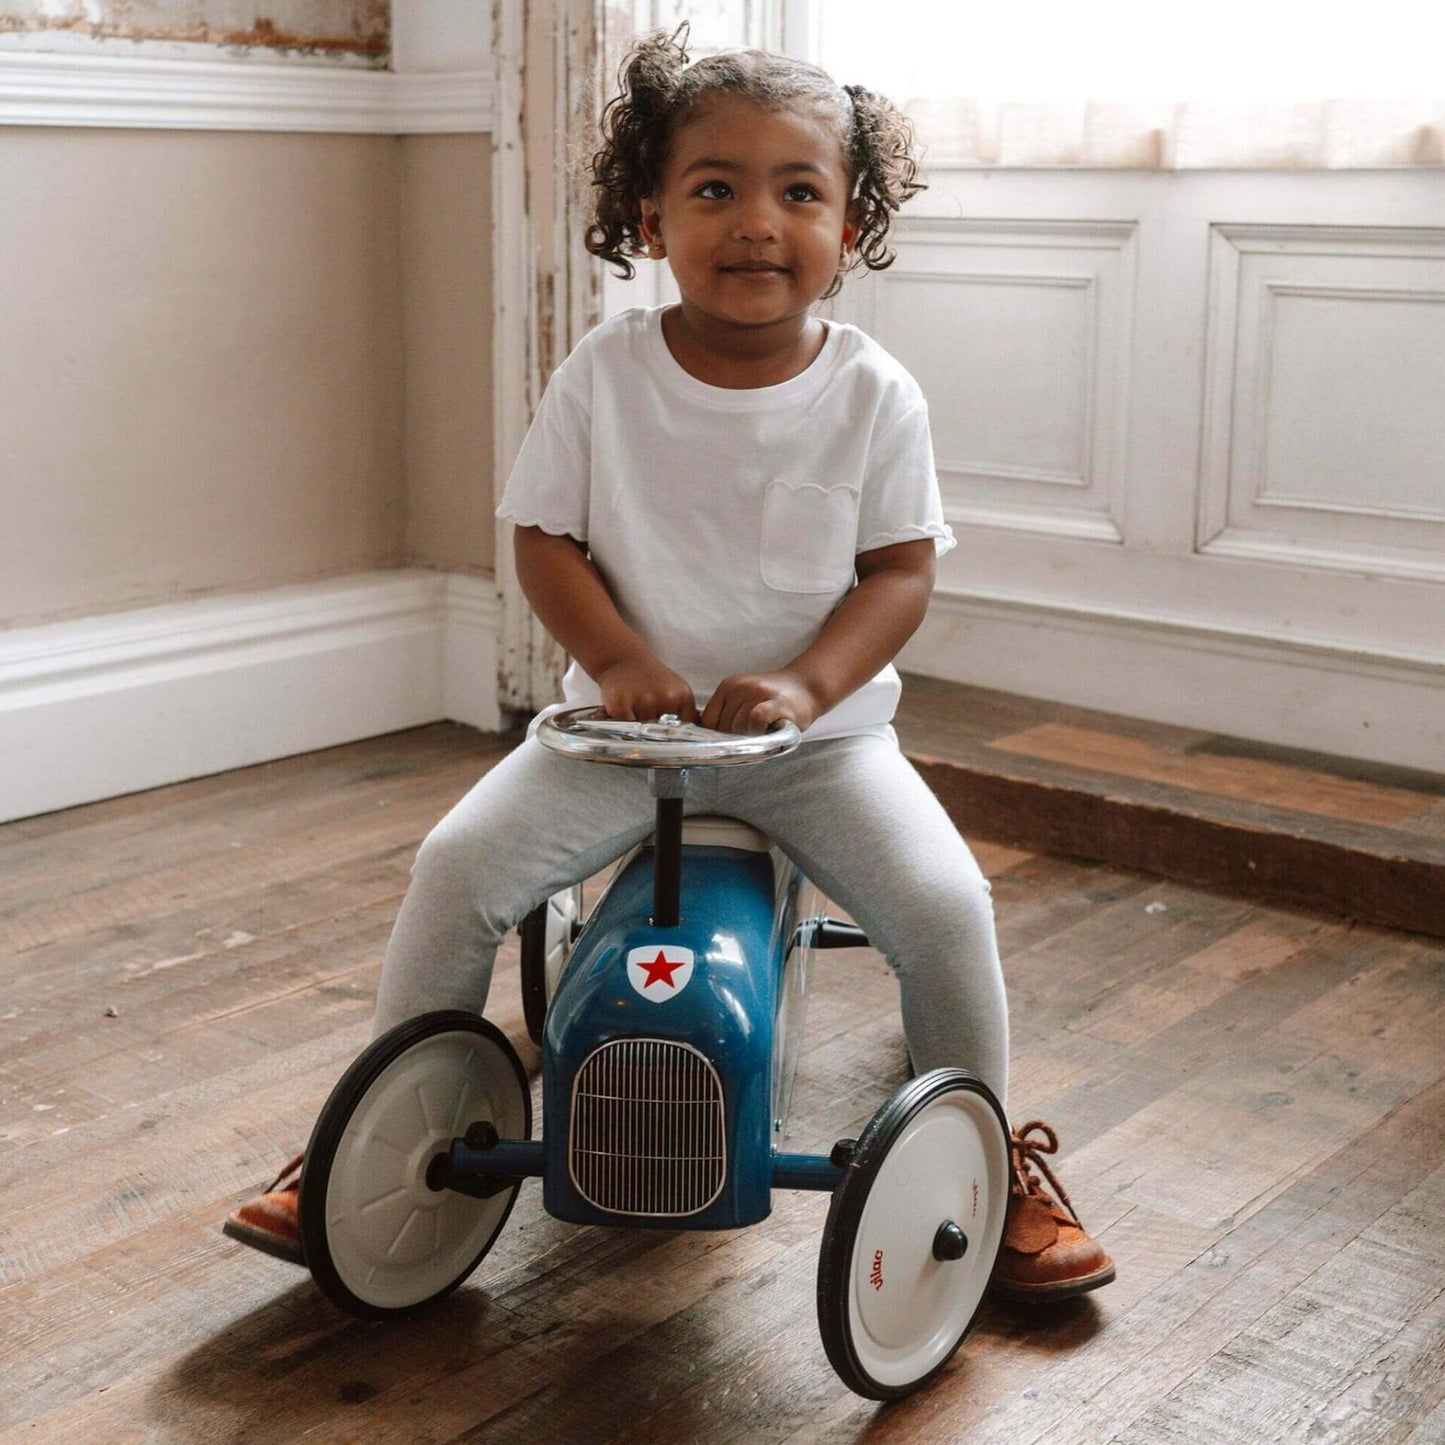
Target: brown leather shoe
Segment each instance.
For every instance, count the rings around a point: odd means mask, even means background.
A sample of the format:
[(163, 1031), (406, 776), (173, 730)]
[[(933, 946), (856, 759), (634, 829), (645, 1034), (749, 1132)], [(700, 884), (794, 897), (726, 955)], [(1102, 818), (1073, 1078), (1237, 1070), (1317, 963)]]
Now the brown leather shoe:
[(298, 1205), (300, 1176), (305, 1155), (297, 1155), (257, 1197), (244, 1203), (229, 1216), (221, 1228), (225, 1235), (258, 1250), (298, 1265), (305, 1265), (299, 1233)]
[[(989, 1284), (995, 1295), (1017, 1302), (1049, 1303), (1065, 1300), (1107, 1284), (1115, 1278), (1114, 1262), (1082, 1226), (1067, 1195), (1042, 1156), (1058, 1152), (1056, 1131), (1042, 1121), (1030, 1121), (1011, 1135), (1013, 1170), (1003, 1246)], [(1035, 1165), (1045, 1180), (1034, 1172)]]

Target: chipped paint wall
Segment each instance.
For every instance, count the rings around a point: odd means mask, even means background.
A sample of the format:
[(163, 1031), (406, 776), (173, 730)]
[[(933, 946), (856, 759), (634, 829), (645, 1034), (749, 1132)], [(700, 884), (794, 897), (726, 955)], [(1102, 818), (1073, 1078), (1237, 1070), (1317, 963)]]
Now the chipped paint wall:
[(0, 34), (66, 38), (81, 37), (94, 41), (166, 42), (223, 47), (230, 52), (385, 66), (391, 51), (389, 0), (0, 0)]

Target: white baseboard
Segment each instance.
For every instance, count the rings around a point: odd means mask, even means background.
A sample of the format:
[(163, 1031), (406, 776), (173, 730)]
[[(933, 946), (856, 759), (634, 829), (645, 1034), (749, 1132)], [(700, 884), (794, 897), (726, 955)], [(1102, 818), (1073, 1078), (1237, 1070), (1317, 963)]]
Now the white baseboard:
[(496, 682), (498, 603), (490, 580), (402, 569), (0, 633), (0, 822), (449, 718), (490, 731), (500, 727)]
[[(496, 683), (499, 605), (491, 580), (403, 569), (0, 633), (0, 822), (446, 719), (493, 731), (502, 726)], [(1384, 656), (1295, 639), (1255, 636), (1157, 618), (1123, 617), (1000, 598), (941, 594), (899, 662), (907, 669), (993, 688), (1289, 746), (1439, 771), (1445, 754), (1445, 657)]]
[(935, 593), (927, 620), (898, 660), (906, 670), (974, 685), (1269, 743), (1438, 772), (1445, 771), (1445, 655), (1419, 656), (1366, 652), (1317, 639), (1256, 635), (1164, 618), (1114, 615), (1007, 598)]
[(493, 581), (460, 574), (443, 576), (442, 615), (443, 635), (441, 716), (486, 731), (499, 731), (503, 726), (498, 687), (499, 665), (498, 640), (501, 628), (500, 600)]

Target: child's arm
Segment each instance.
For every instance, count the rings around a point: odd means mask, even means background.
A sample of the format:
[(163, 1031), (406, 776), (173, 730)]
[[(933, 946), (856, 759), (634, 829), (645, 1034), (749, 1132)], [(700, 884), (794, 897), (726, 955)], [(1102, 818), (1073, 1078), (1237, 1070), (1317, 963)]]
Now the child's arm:
[(875, 675), (892, 660), (923, 619), (934, 582), (935, 550), (933, 539), (919, 539), (870, 550), (856, 556), (857, 584), (838, 606), (811, 645), (778, 672), (737, 675), (722, 680), (701, 715), (704, 726), (740, 733), (762, 733), (780, 719), (790, 719), (802, 730)]
[(612, 718), (650, 720), (670, 711), (688, 722), (696, 719), (695, 701), (688, 683), (656, 658), (621, 618), (603, 580), (588, 557), (583, 546), (570, 537), (549, 534), (539, 527), (516, 527), (514, 550), (519, 581), (526, 598), (547, 631), (598, 685), (605, 711)]

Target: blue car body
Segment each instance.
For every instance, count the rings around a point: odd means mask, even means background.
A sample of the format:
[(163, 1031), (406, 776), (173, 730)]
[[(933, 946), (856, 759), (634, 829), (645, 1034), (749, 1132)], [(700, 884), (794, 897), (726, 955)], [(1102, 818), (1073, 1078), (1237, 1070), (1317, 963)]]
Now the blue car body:
[[(783, 1050), (775, 1026), (795, 933), (800, 879), (796, 869), (768, 853), (731, 847), (687, 845), (682, 873), (679, 924), (663, 930), (652, 926), (653, 852), (646, 848), (624, 862), (576, 943), (547, 1014), (544, 1051), (544, 1205), (557, 1218), (581, 1223), (693, 1229), (732, 1228), (757, 1221), (769, 1214)], [(663, 959), (661, 975), (630, 974), (629, 960), (653, 956)], [(665, 963), (691, 954), (691, 970)]]

